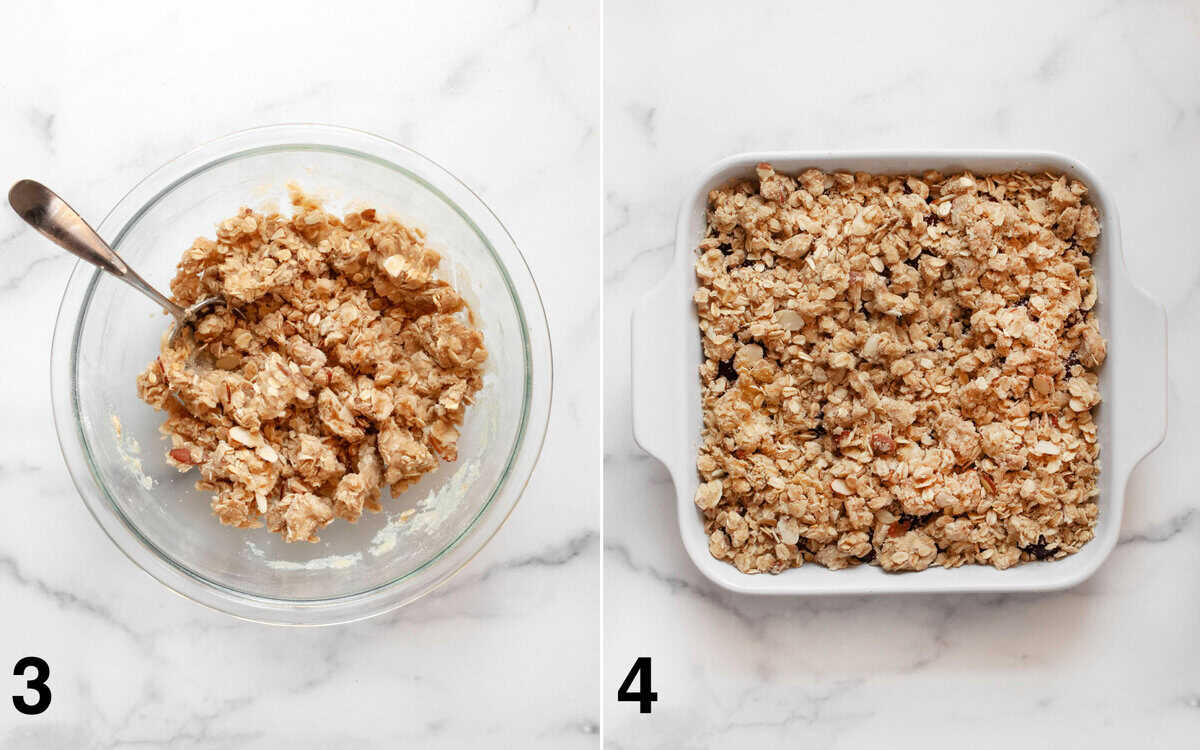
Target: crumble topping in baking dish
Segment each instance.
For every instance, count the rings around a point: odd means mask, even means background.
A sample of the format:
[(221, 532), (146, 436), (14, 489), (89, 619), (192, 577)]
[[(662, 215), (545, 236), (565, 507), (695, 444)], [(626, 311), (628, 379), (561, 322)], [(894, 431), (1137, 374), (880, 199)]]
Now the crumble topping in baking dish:
[(1084, 185), (1060, 175), (1020, 173), (891, 176), (808, 171), (788, 177), (761, 163), (756, 176), (710, 192), (706, 237), (699, 245), (695, 296), (705, 360), (700, 369), (704, 424), (697, 465), (702, 481), (696, 494), (713, 555), (746, 572), (779, 572), (811, 560), (836, 570), (869, 562), (891, 572), (984, 563), (1002, 569), (1027, 561), (1066, 557), (1091, 539), (1097, 515), (1098, 441), (1092, 410), (1100, 401), (1097, 372), (1107, 353), (1093, 310), (1097, 294), (1091, 259), (1101, 227)]
[(337, 517), (354, 523), (365, 509), (379, 511), (381, 488), (387, 484), (395, 496), (442, 461), (456, 461), (458, 433), (466, 409), (481, 386), (486, 350), (465, 302), (451, 285), (435, 277), (441, 257), (425, 245), (425, 233), (367, 210), (335, 218), (314, 201), (294, 192), (294, 216), (262, 215), (245, 208), (219, 225), (216, 240), (199, 238), (184, 255), (171, 286), (175, 302), (185, 306), (217, 294), (230, 301), (199, 320), (193, 333), (170, 345), (165, 338), (160, 356), (137, 378), (139, 397), (168, 415), (160, 430), (172, 440), (166, 461), (181, 471), (199, 468), (198, 489), (214, 492), (212, 507), (220, 523), (243, 528), (265, 525), (288, 541), (318, 541), (317, 532)]

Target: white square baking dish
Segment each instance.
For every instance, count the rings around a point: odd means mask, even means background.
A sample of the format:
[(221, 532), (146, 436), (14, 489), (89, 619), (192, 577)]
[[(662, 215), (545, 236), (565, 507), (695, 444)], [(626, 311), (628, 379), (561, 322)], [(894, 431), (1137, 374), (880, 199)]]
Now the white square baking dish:
[[(680, 530), (686, 551), (703, 574), (718, 585), (735, 592), (779, 595), (1037, 591), (1054, 590), (1076, 585), (1095, 572), (1117, 543), (1126, 486), (1132, 468), (1164, 439), (1166, 424), (1166, 321), (1163, 309), (1129, 281), (1123, 260), (1117, 208), (1097, 177), (1074, 159), (1053, 153), (951, 151), (846, 153), (788, 151), (740, 154), (724, 159), (705, 171), (684, 201), (678, 221), (674, 261), (665, 278), (636, 306), (632, 323), (633, 410), (635, 439), (643, 448), (666, 465), (674, 481)], [(918, 573), (890, 574), (873, 565), (833, 571), (812, 563), (774, 575), (748, 575), (710, 555), (700, 513), (692, 501), (700, 480), (694, 464), (702, 425), (698, 368), (702, 358), (696, 311), (693, 305), (695, 248), (704, 235), (708, 191), (738, 177), (752, 176), (759, 162), (771, 162), (779, 172), (797, 173), (811, 166), (829, 171), (860, 171), (883, 174), (970, 170), (978, 175), (1016, 170), (1061, 172), (1085, 182), (1102, 218), (1102, 230), (1093, 260), (1099, 292), (1096, 310), (1110, 349), (1100, 373), (1103, 402), (1096, 411), (1101, 443), (1100, 510), (1095, 539), (1074, 555), (1062, 560), (1024, 564), (1002, 571), (990, 567), (932, 568)]]

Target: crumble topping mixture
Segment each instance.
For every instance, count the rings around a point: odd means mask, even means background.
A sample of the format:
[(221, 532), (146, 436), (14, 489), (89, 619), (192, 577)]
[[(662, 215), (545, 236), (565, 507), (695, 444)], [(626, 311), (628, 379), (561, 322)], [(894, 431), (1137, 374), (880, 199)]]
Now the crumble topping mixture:
[(160, 430), (172, 440), (166, 461), (183, 472), (198, 469), (197, 489), (213, 492), (212, 508), (221, 523), (241, 528), (265, 525), (288, 541), (318, 541), (317, 532), (336, 517), (355, 523), (364, 510), (380, 511), (381, 487), (388, 485), (394, 497), (442, 461), (454, 461), (464, 412), (481, 386), (486, 350), (465, 302), (451, 285), (435, 277), (441, 256), (426, 246), (424, 232), (366, 210), (337, 218), (321, 210), (319, 203), (293, 192), (294, 216), (262, 215), (245, 208), (219, 225), (215, 240), (199, 238), (183, 256), (171, 285), (174, 301), (185, 306), (218, 294), (230, 303), (200, 318), (191, 337), (183, 335), (171, 346), (164, 337), (161, 354), (137, 379), (139, 397), (168, 415)]
[(836, 569), (870, 563), (892, 572), (985, 563), (1002, 569), (1027, 561), (1066, 557), (1092, 539), (1097, 515), (1098, 441), (1091, 410), (1100, 402), (1097, 373), (1107, 353), (1094, 313), (1096, 288), (1091, 261), (1101, 227), (1084, 185), (1065, 176), (1021, 173), (891, 176), (807, 171), (791, 177), (760, 163), (756, 179), (736, 181), (709, 194), (707, 235), (698, 247), (696, 303), (705, 359), (701, 369), (704, 426), (697, 464), (702, 482), (696, 494), (713, 555), (748, 573), (781, 571), (811, 561)]

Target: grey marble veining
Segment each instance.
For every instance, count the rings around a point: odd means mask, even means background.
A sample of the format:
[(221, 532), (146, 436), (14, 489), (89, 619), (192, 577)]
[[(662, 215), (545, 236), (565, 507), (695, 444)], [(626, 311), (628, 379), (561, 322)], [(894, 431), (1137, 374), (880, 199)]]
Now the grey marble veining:
[[(600, 344), (601, 206), (598, 200), (601, 169), (599, 4), (563, 1), (475, 3), (417, 3), (142, 3), (123, 9), (94, 4), (45, 3), (6, 8), (0, 55), (12, 70), (29, 58), (40, 60), (34, 71), (6, 80), (0, 155), (8, 180), (34, 176), (57, 188), (83, 215), (98, 219), (147, 172), (187, 149), (233, 130), (275, 122), (316, 121), (361, 128), (404, 142), (440, 162), (483, 196), (516, 238), (539, 284), (550, 323), (556, 360), (554, 409), (542, 459), (513, 515), (488, 547), (452, 581), (414, 605), (366, 622), (326, 629), (286, 629), (243, 623), (175, 596), (123, 557), (89, 516), (66, 474), (51, 423), (47, 373), (52, 323), (73, 261), (0, 210), (0, 329), (9, 368), (0, 397), (6, 428), (0, 432), (0, 602), (0, 668), (7, 674), (18, 657), (35, 653), (50, 662), (53, 699), (49, 712), (28, 718), (0, 705), (0, 748), (31, 748), (352, 748), (597, 747), (600, 721), (596, 677), (600, 668)], [(6, 694), (18, 692), (20, 680), (5, 678)]]
[[(605, 743), (613, 749), (742, 747), (915, 748), (962, 745), (974, 747), (1191, 747), (1200, 724), (1200, 654), (1194, 646), (1200, 615), (1200, 475), (1193, 453), (1200, 442), (1200, 399), (1192, 392), (1200, 322), (1200, 255), (1195, 237), (1195, 180), (1200, 160), (1200, 6), (1185, 2), (942, 4), (848, 3), (755, 5), (708, 2), (608, 0), (606, 5), (605, 118), (605, 685), (617, 686), (637, 656), (652, 656), (658, 701), (649, 717), (632, 704), (605, 704)], [(1167, 307), (1170, 327), (1168, 438), (1131, 476), (1120, 543), (1096, 576), (1070, 591), (1032, 595), (955, 595), (872, 598), (759, 598), (730, 594), (700, 576), (679, 541), (673, 489), (666, 471), (632, 442), (630, 405), (629, 316), (634, 304), (666, 270), (672, 250), (676, 213), (695, 176), (716, 159), (744, 150), (999, 148), (1059, 150), (1081, 159), (1104, 179), (1120, 208), (1128, 274)]]

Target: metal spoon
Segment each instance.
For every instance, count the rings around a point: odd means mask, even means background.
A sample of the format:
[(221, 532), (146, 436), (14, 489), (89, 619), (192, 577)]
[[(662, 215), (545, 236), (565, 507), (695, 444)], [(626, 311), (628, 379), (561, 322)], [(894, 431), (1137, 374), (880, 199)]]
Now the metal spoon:
[(123, 281), (152, 299), (173, 316), (176, 321), (168, 342), (173, 343), (180, 332), (189, 325), (193, 324), (201, 313), (219, 304), (227, 304), (223, 297), (206, 298), (186, 308), (177, 305), (149, 284), (124, 262), (74, 210), (53, 191), (36, 181), (25, 179), (13, 184), (8, 196), (10, 204), (19, 216), (39, 232), (64, 249)]

